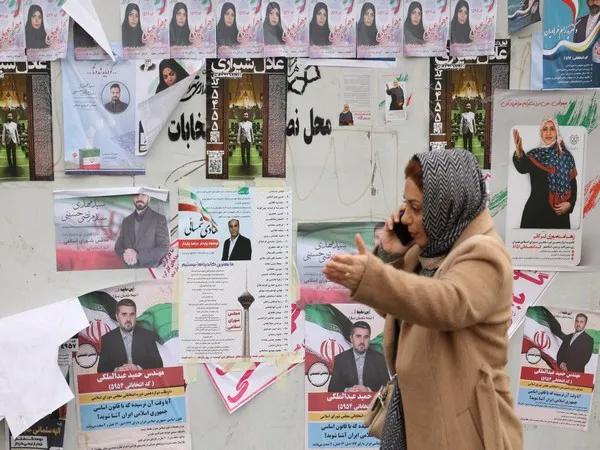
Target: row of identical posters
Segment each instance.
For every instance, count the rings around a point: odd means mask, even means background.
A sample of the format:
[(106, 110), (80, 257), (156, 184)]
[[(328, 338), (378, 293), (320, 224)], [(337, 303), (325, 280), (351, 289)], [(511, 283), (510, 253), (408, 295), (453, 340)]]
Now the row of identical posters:
[(451, 53), (456, 56), (472, 56), (493, 53), (497, 3), (492, 0), (453, 0), (449, 3), (436, 0), (411, 1), (407, 0), (361, 0), (357, 3), (344, 0), (313, 0), (306, 2), (287, 0), (264, 2), (253, 0), (212, 1), (208, 0), (170, 0), (159, 5), (153, 0), (121, 0), (122, 44), (125, 58), (137, 59), (175, 57), (179, 58), (287, 56), (291, 57), (364, 58), (394, 58), (403, 53), (407, 56), (435, 56), (444, 54), (447, 40), (451, 39)]
[(0, 44), (0, 60), (13, 61), (43, 61), (54, 60), (65, 56), (67, 48), (69, 21), (69, 17), (62, 7), (66, 0), (20, 0), (16, 1), (3, 1), (0, 5), (0, 34), (2, 38)]

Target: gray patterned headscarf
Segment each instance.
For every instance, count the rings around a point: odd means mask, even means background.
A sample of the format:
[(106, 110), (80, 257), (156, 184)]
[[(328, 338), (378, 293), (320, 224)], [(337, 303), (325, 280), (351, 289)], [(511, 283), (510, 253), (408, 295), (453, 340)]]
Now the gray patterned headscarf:
[(425, 257), (433, 257), (446, 254), (471, 221), (485, 208), (487, 196), (485, 182), (477, 161), (471, 153), (462, 149), (448, 149), (444, 150), (434, 150), (414, 155), (422, 164), (424, 197), (423, 206), (423, 222), (428, 238), (428, 243), (421, 254)]

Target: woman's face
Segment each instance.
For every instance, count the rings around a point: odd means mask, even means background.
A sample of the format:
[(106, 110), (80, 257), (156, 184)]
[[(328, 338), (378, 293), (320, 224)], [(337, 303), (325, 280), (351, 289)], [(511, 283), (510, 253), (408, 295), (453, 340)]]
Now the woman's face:
[(325, 8), (322, 8), (318, 10), (316, 17), (316, 22), (318, 26), (325, 26), (325, 25), (327, 21), (327, 12)]
[(423, 222), (423, 192), (415, 182), (408, 177), (404, 182), (404, 204), (405, 208), (400, 221), (409, 228), (407, 229), (417, 245), (422, 248), (426, 246), (429, 241)]
[(466, 6), (461, 6), (458, 11), (457, 15), (458, 23), (462, 25), (466, 23), (468, 18), (468, 11)]
[(43, 21), (42, 13), (39, 11), (35, 11), (31, 17), (31, 26), (35, 29), (40, 29), (42, 25)]
[(416, 8), (414, 9), (413, 9), (410, 15), (411, 24), (415, 26), (419, 25), (421, 21), (422, 13), (420, 8)]
[(133, 9), (128, 13), (128, 25), (132, 28), (134, 28), (138, 26), (139, 20), (139, 14), (137, 10)]
[(548, 121), (543, 124), (541, 133), (542, 141), (547, 145), (551, 145), (556, 141), (557, 137), (557, 131), (553, 122)]
[(180, 8), (176, 13), (175, 20), (177, 26), (181, 27), (185, 26), (185, 25), (187, 21), (187, 13), (185, 9), (184, 8)]
[(375, 16), (374, 11), (372, 8), (367, 8), (363, 16), (363, 21), (366, 26), (371, 26), (373, 25)]
[(423, 211), (423, 192), (412, 179), (406, 177), (404, 191), (405, 209), (400, 221), (408, 227), (410, 233), (415, 242), (419, 247), (424, 248), (428, 242), (428, 238), (424, 227), (422, 209)]
[(229, 8), (225, 11), (224, 18), (224, 24), (228, 27), (229, 27), (233, 26), (235, 19), (235, 14), (233, 10), (234, 9)]
[(177, 75), (176, 74), (170, 67), (167, 67), (162, 70), (162, 74), (163, 80), (168, 87), (171, 86), (176, 83), (177, 79)]
[(278, 9), (274, 7), (270, 10), (269, 15), (269, 22), (271, 26), (276, 26), (279, 24), (280, 20), (280, 14)]

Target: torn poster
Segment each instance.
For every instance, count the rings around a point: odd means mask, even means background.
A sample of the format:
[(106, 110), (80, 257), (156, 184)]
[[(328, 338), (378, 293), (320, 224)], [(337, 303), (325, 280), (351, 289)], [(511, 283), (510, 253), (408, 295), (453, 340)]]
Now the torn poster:
[[(0, 348), (0, 359), (4, 361), (19, 361), (19, 364), (9, 367), (0, 365), (0, 416), (4, 416), (13, 435), (17, 437), (36, 422), (72, 399), (73, 395), (57, 362), (58, 347), (87, 326), (87, 320), (77, 298), (54, 303), (0, 319), (0, 340), (3, 344)], [(48, 327), (48, 320), (51, 316), (53, 325)]]
[(541, 20), (540, 11), (540, 4), (539, 0), (508, 0), (507, 4), (508, 12), (508, 30), (510, 35), (530, 25), (538, 22)]

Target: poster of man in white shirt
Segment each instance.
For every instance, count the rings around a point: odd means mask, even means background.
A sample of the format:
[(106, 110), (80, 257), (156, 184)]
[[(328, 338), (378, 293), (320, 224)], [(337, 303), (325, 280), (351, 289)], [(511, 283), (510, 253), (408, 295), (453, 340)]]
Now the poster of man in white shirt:
[(8, 112), (5, 123), (2, 126), (2, 145), (5, 146), (9, 171), (15, 176), (17, 173), (17, 166), (16, 149), (20, 142), (18, 125), (13, 119), (13, 114)]
[(250, 152), (251, 146), (255, 141), (253, 129), (253, 125), (252, 121), (250, 121), (248, 112), (244, 112), (242, 120), (238, 123), (237, 136), (237, 140), (241, 148), (241, 152), (242, 164), (244, 170), (249, 170), (250, 166)]
[(475, 114), (472, 110), (471, 102), (465, 105), (465, 111), (461, 114), (460, 125), (460, 133), (462, 134), (463, 140), (464, 149), (465, 149), (472, 153), (473, 151), (473, 136), (477, 131), (476, 122), (476, 118)]

